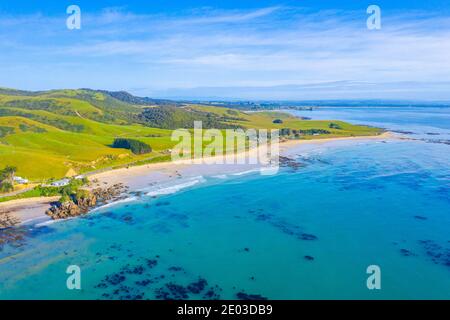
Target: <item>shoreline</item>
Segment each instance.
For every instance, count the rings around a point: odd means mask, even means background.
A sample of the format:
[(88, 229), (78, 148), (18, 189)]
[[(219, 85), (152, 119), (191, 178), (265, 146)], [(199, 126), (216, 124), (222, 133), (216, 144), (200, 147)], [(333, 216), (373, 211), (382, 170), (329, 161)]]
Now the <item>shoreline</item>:
[[(195, 160), (180, 160), (172, 162), (165, 162), (148, 164), (126, 168), (121, 168), (93, 174), (88, 176), (91, 183), (89, 189), (109, 187), (118, 183), (122, 183), (129, 188), (128, 195), (141, 191), (147, 192), (151, 189), (159, 190), (163, 190), (173, 188), (167, 185), (179, 179), (183, 179), (185, 183), (190, 181), (195, 183), (204, 176), (220, 177), (228, 174), (235, 175), (240, 175), (261, 169), (260, 165), (240, 164), (209, 164), (204, 162), (217, 160), (224, 157), (222, 155), (202, 158), (200, 163), (195, 163)], [(0, 215), (5, 214), (9, 214), (19, 219), (21, 225), (36, 221), (43, 222), (41, 221), (52, 220), (44, 213), (50, 206), (51, 202), (57, 201), (60, 197), (45, 197), (18, 199), (0, 203)], [(337, 141), (374, 140), (391, 140), (397, 137), (391, 132), (388, 131), (375, 136), (338, 137), (330, 138), (303, 140), (288, 140), (279, 143), (280, 155), (293, 147), (303, 145), (320, 145)], [(245, 151), (235, 154), (248, 156), (259, 151), (259, 147), (254, 149)], [(113, 202), (106, 205), (111, 205)]]
[[(127, 185), (127, 184), (123, 179), (128, 179), (132, 176), (139, 176), (142, 174), (149, 173), (150, 170), (164, 170), (176, 175), (177, 171), (187, 166), (196, 166), (209, 165), (203, 162), (205, 161), (211, 161), (223, 158), (223, 156), (213, 156), (211, 157), (202, 158), (202, 163), (195, 163), (195, 160), (181, 160), (170, 162), (155, 163), (125, 168), (120, 168), (94, 174), (88, 176), (91, 181), (97, 179), (99, 180), (100, 184), (107, 186), (121, 182)], [(340, 141), (369, 140), (381, 140), (394, 139), (397, 137), (392, 133), (388, 131), (381, 134), (374, 136), (335, 137), (333, 138), (313, 139), (307, 140), (288, 140), (280, 143), (280, 153), (291, 147), (306, 144), (315, 144), (319, 145), (325, 143)], [(259, 147), (254, 149), (245, 151), (235, 154), (240, 155), (244, 154), (249, 155), (258, 152)]]

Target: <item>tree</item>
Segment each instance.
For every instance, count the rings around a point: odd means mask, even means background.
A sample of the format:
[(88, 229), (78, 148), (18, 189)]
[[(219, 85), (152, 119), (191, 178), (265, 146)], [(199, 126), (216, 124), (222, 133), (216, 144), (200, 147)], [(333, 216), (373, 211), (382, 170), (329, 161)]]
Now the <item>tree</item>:
[(0, 178), (2, 181), (7, 180), (9, 180), (13, 181), (15, 174), (17, 170), (17, 168), (12, 166), (7, 166), (2, 170), (0, 172)]
[(342, 129), (340, 125), (335, 123), (330, 123), (329, 126), (329, 128), (334, 129)]
[(8, 192), (13, 190), (14, 188), (14, 177), (17, 170), (17, 168), (12, 166), (7, 166), (2, 170), (0, 170), (0, 192)]
[(289, 128), (282, 128), (280, 132), (280, 135), (283, 136), (287, 136), (291, 135), (291, 129)]
[(114, 148), (122, 148), (131, 150), (134, 154), (144, 154), (152, 152), (152, 148), (148, 145), (138, 140), (131, 139), (117, 138), (116, 138), (112, 146)]

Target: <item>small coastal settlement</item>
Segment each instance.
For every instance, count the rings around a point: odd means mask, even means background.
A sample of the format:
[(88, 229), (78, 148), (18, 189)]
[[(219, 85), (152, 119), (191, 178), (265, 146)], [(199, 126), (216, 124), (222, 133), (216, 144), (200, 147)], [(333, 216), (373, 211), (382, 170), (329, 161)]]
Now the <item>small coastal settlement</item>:
[[(281, 140), (300, 139), (317, 139), (338, 137), (371, 136), (381, 134), (380, 129), (332, 120), (316, 120), (295, 117), (286, 112), (258, 110), (249, 112), (241, 108), (225, 107), (136, 97), (128, 93), (85, 89), (77, 90), (58, 90), (34, 92), (0, 88), (0, 202), (39, 197), (60, 197), (59, 208), (70, 206), (71, 213), (84, 212), (95, 203), (116, 196), (124, 186), (115, 186), (114, 190), (103, 190), (95, 188), (95, 182), (89, 182), (87, 177), (90, 173), (160, 162), (170, 161), (170, 151), (177, 142), (171, 139), (173, 130), (182, 128), (192, 130), (194, 121), (201, 121), (203, 129), (279, 129)], [(47, 213), (54, 218), (65, 216), (56, 209)], [(74, 205), (80, 210), (74, 210)], [(85, 187), (90, 183), (90, 188)]]

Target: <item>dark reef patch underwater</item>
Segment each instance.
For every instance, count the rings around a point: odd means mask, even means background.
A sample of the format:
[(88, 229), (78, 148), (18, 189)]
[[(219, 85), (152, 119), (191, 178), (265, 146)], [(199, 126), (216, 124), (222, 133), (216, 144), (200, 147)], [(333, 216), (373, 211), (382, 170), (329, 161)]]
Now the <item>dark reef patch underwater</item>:
[[(22, 227), (0, 231), (0, 299), (247, 299), (450, 299), (450, 179), (449, 146), (441, 143), (427, 143), (415, 140), (388, 140), (383, 142), (359, 141), (300, 146), (287, 155), (281, 171), (276, 176), (263, 176), (258, 173), (238, 176), (230, 175), (220, 180), (206, 177), (207, 183), (174, 194), (151, 197), (141, 193), (137, 200), (99, 209), (81, 218), (35, 227)], [(417, 139), (428, 137), (427, 132), (439, 133), (439, 139), (450, 139), (450, 109), (418, 108), (395, 109), (340, 108), (331, 110), (322, 108), (306, 115), (313, 118), (352, 120), (360, 123), (412, 132)], [(368, 266), (378, 265), (382, 275), (382, 290), (369, 290), (366, 285)], [(67, 269), (70, 265), (79, 266), (81, 271), (81, 290), (67, 290)]]

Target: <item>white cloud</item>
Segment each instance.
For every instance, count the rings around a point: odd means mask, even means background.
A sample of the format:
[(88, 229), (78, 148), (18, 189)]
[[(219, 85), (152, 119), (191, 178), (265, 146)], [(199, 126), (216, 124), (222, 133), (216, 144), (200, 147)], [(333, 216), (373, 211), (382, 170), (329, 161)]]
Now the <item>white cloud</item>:
[[(88, 13), (83, 16), (83, 28), (81, 33), (70, 33), (60, 27), (61, 19), (39, 15), (2, 19), (0, 33), (0, 49), (9, 48), (0, 52), (0, 58), (7, 56), (8, 61), (14, 60), (13, 54), (39, 57), (39, 63), (50, 65), (57, 63), (82, 66), (97, 65), (105, 74), (86, 74), (84, 78), (97, 79), (100, 88), (104, 77), (123, 80), (122, 89), (129, 84), (140, 87), (170, 87), (233, 86), (237, 85), (256, 86), (267, 86), (348, 80), (367, 82), (438, 81), (450, 81), (450, 18), (433, 13), (412, 12), (383, 15), (383, 29), (378, 31), (367, 30), (365, 22), (365, 12), (353, 12), (331, 11), (311, 12), (300, 8), (270, 7), (250, 11), (202, 9), (194, 12), (170, 16), (134, 14), (123, 8), (107, 8), (97, 15)], [(43, 19), (47, 24), (39, 32), (27, 33), (23, 26), (28, 25), (38, 26)], [(17, 63), (30, 64), (29, 69), (41, 70), (35, 61), (17, 58)], [(155, 72), (158, 76), (143, 77), (143, 69)], [(67, 84), (78, 83), (83, 86), (81, 77)], [(8, 77), (0, 76), (0, 81), (5, 81)], [(134, 71), (135, 77), (129, 80)]]

